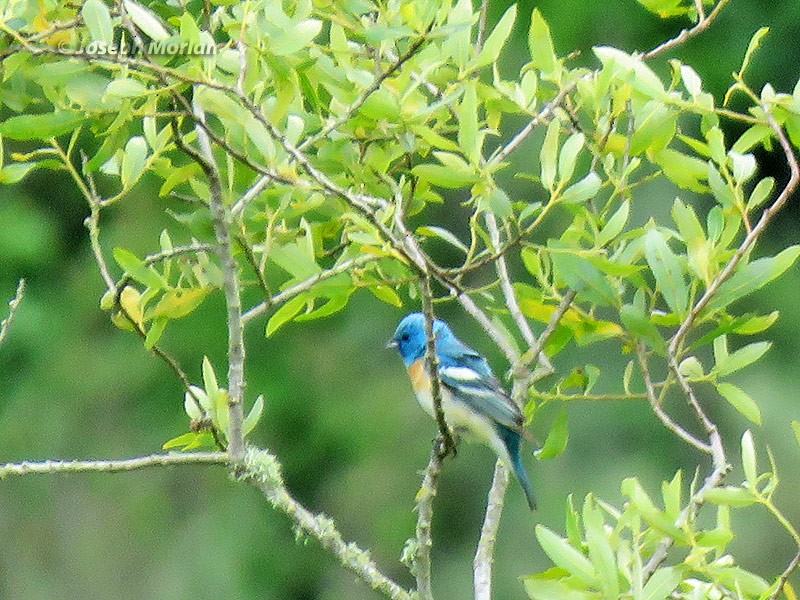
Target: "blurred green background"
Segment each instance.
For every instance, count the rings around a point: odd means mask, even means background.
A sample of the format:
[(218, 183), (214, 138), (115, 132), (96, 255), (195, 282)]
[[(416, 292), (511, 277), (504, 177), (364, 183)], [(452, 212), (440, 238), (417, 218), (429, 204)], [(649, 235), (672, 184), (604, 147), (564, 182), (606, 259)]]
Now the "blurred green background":
[[(0, 482), (0, 599), (195, 599), (218, 598), (312, 600), (375, 598), (312, 540), (296, 542), (289, 520), (271, 510), (256, 490), (230, 482), (220, 467), (183, 467), (115, 475), (33, 476)], [(180, 382), (131, 335), (115, 329), (98, 305), (103, 286), (92, 259), (83, 222), (88, 208), (63, 174), (38, 171), (18, 187), (0, 187), (0, 298), (11, 298), (19, 276), (27, 278), (29, 290), (7, 344), (0, 352), (0, 462), (52, 458), (109, 458), (147, 454), (186, 429)], [(398, 357), (381, 349), (402, 315), (364, 292), (335, 318), (288, 326), (266, 341), (261, 320), (249, 330), (248, 401), (263, 392), (268, 404), (254, 440), (279, 454), (290, 490), (307, 506), (334, 516), (345, 536), (368, 548), (386, 572), (410, 587), (412, 578), (396, 560), (415, 523), (414, 498), (436, 426), (417, 407)], [(537, 521), (562, 531), (565, 499), (571, 493), (579, 504), (588, 491), (619, 505), (621, 479), (635, 475), (653, 492), (680, 467), (689, 481), (699, 460), (704, 474), (708, 463), (662, 428), (644, 402), (570, 405), (570, 445), (560, 458), (539, 464), (527, 456), (541, 509), (531, 515), (516, 483), (512, 483), (499, 537), (495, 567), (496, 598), (524, 598), (518, 577), (548, 565), (532, 534)], [(800, 457), (788, 421), (800, 417), (796, 394), (799, 270), (795, 268), (776, 284), (746, 300), (753, 312), (782, 311), (781, 320), (768, 334), (775, 343), (765, 360), (733, 379), (760, 403), (765, 420), (755, 439), (774, 448), (783, 480), (777, 501), (794, 523), (800, 523)], [(792, 91), (799, 75), (800, 4), (793, 0), (734, 0), (711, 30), (670, 55), (691, 64), (720, 99), (753, 33), (765, 24), (772, 30), (750, 71), (750, 83), (758, 90), (768, 80), (780, 91)], [(522, 17), (506, 77), (525, 62), (527, 19), (537, 5), (550, 24), (559, 54), (581, 50), (579, 60), (591, 65), (593, 45), (613, 45), (628, 51), (648, 49), (680, 31), (683, 21), (661, 21), (631, 0), (601, 2), (549, 0), (521, 3)], [(495, 458), (481, 446), (462, 446), (457, 459), (447, 462), (435, 507), (434, 589), (442, 599), (471, 596), (471, 562)], [(156, 248), (159, 231), (169, 223), (154, 189), (143, 183), (126, 201), (103, 214), (104, 249), (121, 245), (141, 255)], [(221, 293), (188, 320), (171, 325), (165, 343), (197, 382), (204, 354), (224, 373), (225, 331)], [(741, 534), (730, 548), (744, 566), (770, 578), (779, 574), (794, 553), (790, 539), (758, 508), (734, 512), (734, 527)], [(604, 369), (599, 391), (619, 391), (618, 374), (628, 359), (610, 344), (592, 346), (590, 354), (567, 350), (554, 361), (564, 371), (588, 361)], [(489, 355), (497, 373), (508, 368), (481, 333), (457, 308), (448, 305), (440, 312), (463, 338)], [(797, 203), (791, 202), (756, 253), (774, 252), (798, 239)], [(738, 439), (748, 424), (709, 395), (705, 399), (722, 427), (732, 457), (738, 456)], [(668, 211), (676, 191), (650, 187), (636, 199), (640, 221)], [(761, 172), (786, 180), (785, 168), (777, 158), (765, 156)], [(458, 219), (457, 197), (439, 219)], [(537, 156), (532, 144), (515, 155), (520, 162)], [(494, 2), (490, 22), (495, 23), (508, 4)], [(692, 423), (676, 403), (679, 418)], [(665, 59), (656, 69), (667, 73)]]

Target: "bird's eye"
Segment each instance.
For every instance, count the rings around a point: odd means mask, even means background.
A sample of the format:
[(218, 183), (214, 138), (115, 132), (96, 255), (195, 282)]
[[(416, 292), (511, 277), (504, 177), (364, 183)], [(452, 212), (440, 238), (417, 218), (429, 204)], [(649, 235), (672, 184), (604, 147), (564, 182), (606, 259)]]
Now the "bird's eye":
[(405, 342), (409, 340), (409, 334), (405, 333), (400, 336), (401, 341)]

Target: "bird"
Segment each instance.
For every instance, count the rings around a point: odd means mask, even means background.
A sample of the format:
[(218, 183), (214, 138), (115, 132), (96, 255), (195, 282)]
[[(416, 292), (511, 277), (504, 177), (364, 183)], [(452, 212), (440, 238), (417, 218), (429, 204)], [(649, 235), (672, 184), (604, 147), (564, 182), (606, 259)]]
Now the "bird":
[[(536, 510), (536, 502), (531, 483), (522, 462), (521, 443), (523, 436), (523, 417), (519, 407), (504, 390), (484, 357), (457, 338), (446, 322), (436, 319), (433, 323), (443, 412), (448, 426), (459, 432), (468, 432), (490, 447), (513, 471), (522, 487), (531, 510)], [(404, 316), (386, 347), (398, 350), (407, 369), (417, 401), (429, 415), (435, 418), (430, 378), (426, 366), (427, 337), (425, 315), (415, 312)]]

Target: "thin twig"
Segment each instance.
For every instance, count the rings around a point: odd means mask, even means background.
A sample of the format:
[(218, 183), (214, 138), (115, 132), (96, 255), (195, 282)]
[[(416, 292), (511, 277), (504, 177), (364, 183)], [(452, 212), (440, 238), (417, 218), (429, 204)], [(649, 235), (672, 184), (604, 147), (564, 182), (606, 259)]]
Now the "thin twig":
[(242, 320), (245, 324), (268, 311), (273, 307), (279, 305), (296, 296), (310, 289), (320, 282), (363, 265), (380, 259), (380, 257), (373, 255), (365, 254), (345, 261), (331, 268), (298, 283), (275, 295), (271, 298), (255, 306), (245, 312), (242, 316)]
[(674, 48), (683, 44), (690, 39), (698, 35), (708, 29), (718, 16), (721, 11), (731, 0), (720, 0), (708, 16), (704, 16), (702, 9), (702, 2), (698, 2), (701, 7), (698, 11), (700, 17), (697, 24), (690, 28), (684, 29), (675, 37), (663, 43), (642, 55), (643, 59), (647, 60), (655, 57)]
[(800, 551), (798, 551), (787, 567), (780, 576), (778, 580), (778, 584), (776, 588), (769, 597), (768, 600), (777, 600), (787, 582), (789, 577), (800, 564)]
[[(211, 216), (217, 242), (223, 278), (223, 288), (226, 300), (228, 333), (228, 384), (229, 388), (228, 405), (230, 422), (227, 434), (229, 445), (228, 450), (234, 460), (240, 459), (245, 452), (243, 430), (243, 407), (245, 347), (244, 343), (240, 286), (238, 268), (233, 252), (233, 243), (230, 228), (232, 223), (230, 212), (224, 200), (220, 172), (214, 156), (210, 140), (204, 127), (199, 125), (195, 128), (203, 161), (197, 161), (205, 173), (209, 183)], [(205, 123), (205, 115), (199, 104), (195, 103), (194, 114), (196, 123)]]
[(521, 360), (528, 364), (534, 364), (539, 361), (543, 368), (542, 372), (534, 374), (533, 379), (537, 380), (552, 373), (554, 369), (543, 353), (544, 347), (575, 299), (577, 292), (573, 290), (568, 290), (561, 300), (556, 310), (551, 316), (547, 325), (539, 337), (536, 344), (531, 349)]
[(520, 355), (507, 335), (494, 324), (491, 320), (466, 293), (451, 290), (466, 312), (474, 318), (484, 330), (490, 338), (500, 349), (511, 365), (515, 364), (519, 359)]
[[(529, 323), (523, 314), (519, 305), (509, 274), (505, 257), (501, 254), (496, 261), (495, 266), (505, 300), (510, 313), (529, 349), (536, 344), (536, 338), (531, 328)], [(495, 250), (500, 247), (500, 233), (495, 216), (491, 211), (487, 211), (485, 220), (492, 244)]]
[(734, 272), (740, 261), (755, 244), (763, 232), (775, 216), (783, 207), (796, 190), (800, 181), (800, 168), (792, 146), (783, 130), (769, 111), (768, 107), (762, 106), (769, 123), (776, 135), (787, 160), (790, 170), (790, 179), (773, 204), (763, 211), (758, 222), (747, 235), (737, 250), (723, 269), (708, 286), (704, 294), (696, 303), (689, 314), (684, 320), (670, 341), (669, 348), (670, 354), (677, 354), (681, 343), (699, 315), (717, 293), (720, 287)]
[(539, 125), (546, 121), (551, 117), (555, 110), (575, 88), (578, 80), (576, 80), (560, 90), (558, 94), (539, 111), (509, 142), (495, 151), (490, 157), (487, 162), (491, 165), (496, 165), (504, 161), (524, 140), (528, 138)]
[(395, 73), (410, 59), (417, 54), (427, 40), (433, 26), (433, 20), (425, 30), (409, 47), (405, 52), (401, 55), (385, 70), (378, 75), (368, 87), (363, 90), (356, 100), (349, 105), (338, 118), (330, 122), (314, 135), (310, 136), (299, 145), (298, 149), (302, 151), (313, 146), (321, 140), (326, 138), (333, 132), (349, 121), (353, 116), (367, 101), (372, 94), (378, 90), (384, 81)]
[(19, 306), (24, 297), (26, 289), (26, 283), (24, 279), (20, 279), (17, 286), (14, 298), (8, 302), (9, 310), (8, 314), (0, 323), (0, 346), (1, 348), (7, 337)]
[(430, 460), (425, 470), (421, 487), (417, 495), (417, 508), (418, 516), (416, 528), (417, 551), (414, 560), (414, 571), (416, 578), (418, 595), (423, 600), (433, 600), (431, 582), (431, 553), (432, 543), (431, 526), (433, 515), (433, 501), (437, 493), (439, 479), (441, 472), (444, 455), (444, 446), (445, 442), (443, 436), (438, 436), (433, 445)]
[(159, 467), (173, 465), (200, 464), (210, 464), (225, 465), (230, 463), (230, 457), (225, 452), (208, 452), (186, 453), (178, 453), (156, 454), (133, 458), (110, 460), (48, 460), (40, 462), (28, 461), (0, 465), (0, 481), (9, 476), (22, 476), (30, 474), (67, 474), (97, 472), (120, 472), (131, 471), (149, 467)]
[(687, 431), (673, 420), (664, 410), (660, 403), (653, 384), (644, 347), (640, 342), (637, 346), (637, 356), (647, 392), (647, 398), (653, 411), (665, 427), (687, 443), (704, 453), (711, 454), (712, 450), (710, 445), (701, 441)]
[(482, 0), (480, 9), (477, 34), (475, 45), (475, 54), (477, 55), (482, 48), (484, 42), (487, 22), (488, 16), (489, 0)]
[(498, 460), (495, 466), (492, 484), (488, 495), (485, 516), (483, 522), (479, 541), (473, 561), (473, 583), (475, 600), (491, 600), (492, 580), (492, 569), (494, 549), (504, 504), (504, 498), (509, 482), (509, 471), (502, 461)]
[(442, 404), (442, 388), (439, 373), (439, 360), (436, 348), (436, 338), (434, 328), (435, 316), (433, 312), (432, 293), (429, 277), (423, 277), (420, 285), (421, 291), (423, 313), (425, 317), (426, 341), (426, 355), (425, 360), (427, 372), (430, 382), (433, 409), (438, 428), (443, 441), (441, 451), (444, 457), (451, 453), (455, 455), (456, 451), (456, 446), (454, 438), (446, 421)]
[[(712, 458), (712, 470), (701, 487), (690, 499), (688, 504), (681, 512), (676, 522), (678, 528), (693, 518), (703, 504), (708, 491), (717, 487), (721, 484), (731, 467), (727, 460), (721, 436), (716, 426), (707, 415), (697, 400), (694, 391), (688, 381), (680, 371), (676, 356), (671, 353), (668, 358), (670, 366), (687, 398), (691, 407), (708, 434), (710, 451)], [(669, 550), (675, 541), (673, 537), (664, 537), (643, 569), (643, 580), (647, 581), (650, 577), (666, 558)]]
[[(487, 507), (473, 564), (473, 571), (475, 600), (491, 600), (491, 589), (492, 563), (497, 532), (504, 507), (504, 501), (509, 482), (509, 474), (506, 466), (499, 459), (496, 463), (492, 484), (487, 499)], [(558, 309), (554, 312), (545, 329), (525, 355), (510, 363), (515, 366), (524, 362), (527, 366), (539, 361), (545, 370), (553, 370), (551, 363), (541, 361), (543, 348), (565, 314), (577, 294), (570, 289), (562, 299)], [(521, 371), (518, 366), (514, 372), (525, 374), (515, 376), (512, 399), (522, 407), (527, 392), (536, 375), (529, 370)]]
[(262, 492), (274, 508), (286, 514), (291, 520), (299, 532), (312, 536), (319, 541), (322, 546), (333, 553), (344, 567), (354, 573), (363, 581), (392, 600), (414, 600), (412, 593), (404, 589), (381, 572), (366, 550), (351, 542), (346, 542), (332, 519), (325, 515), (312, 513), (296, 500), (287, 489), (282, 477), (279, 461), (268, 451), (249, 447), (244, 456), (244, 468), (240, 477), (249, 481)]

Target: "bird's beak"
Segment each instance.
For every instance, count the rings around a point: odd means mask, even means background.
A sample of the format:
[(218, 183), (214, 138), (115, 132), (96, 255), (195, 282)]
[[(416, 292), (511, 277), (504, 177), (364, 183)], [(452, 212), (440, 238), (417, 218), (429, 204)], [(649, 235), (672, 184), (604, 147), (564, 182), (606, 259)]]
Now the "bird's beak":
[(387, 342), (384, 346), (385, 349), (396, 349), (398, 346), (398, 342), (394, 339), (392, 339)]

